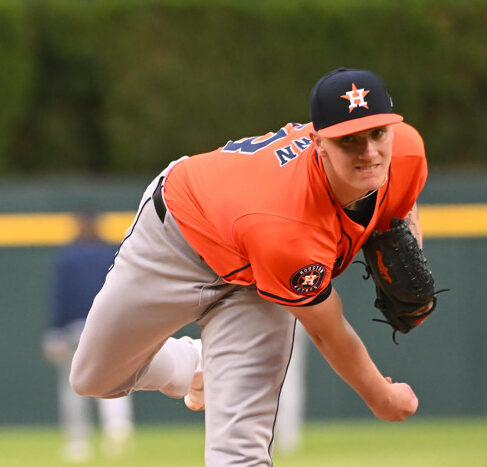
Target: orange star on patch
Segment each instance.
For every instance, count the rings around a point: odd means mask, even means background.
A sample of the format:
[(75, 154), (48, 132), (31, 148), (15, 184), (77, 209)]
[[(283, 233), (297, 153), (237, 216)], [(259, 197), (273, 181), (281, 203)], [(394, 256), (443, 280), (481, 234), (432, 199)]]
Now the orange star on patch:
[(365, 97), (370, 91), (363, 88), (358, 90), (356, 84), (352, 82), (352, 90), (347, 92), (343, 95), (339, 96), (344, 99), (349, 100), (350, 103), (349, 108), (349, 112), (352, 112), (355, 108), (360, 107), (368, 108), (367, 102), (365, 101)]

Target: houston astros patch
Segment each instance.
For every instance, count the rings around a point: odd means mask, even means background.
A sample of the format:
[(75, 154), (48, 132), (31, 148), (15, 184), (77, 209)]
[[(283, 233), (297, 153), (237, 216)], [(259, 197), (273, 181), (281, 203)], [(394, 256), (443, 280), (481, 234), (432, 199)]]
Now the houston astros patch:
[(291, 288), (300, 294), (306, 295), (315, 292), (320, 286), (326, 274), (326, 268), (320, 264), (316, 263), (304, 267), (295, 272), (291, 277), (290, 282)]

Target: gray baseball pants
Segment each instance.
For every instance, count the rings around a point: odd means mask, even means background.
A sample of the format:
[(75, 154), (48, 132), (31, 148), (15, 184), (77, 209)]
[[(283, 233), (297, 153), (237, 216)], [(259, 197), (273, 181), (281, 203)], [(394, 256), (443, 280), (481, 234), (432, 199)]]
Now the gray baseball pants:
[(95, 299), (72, 364), (71, 383), (80, 394), (102, 397), (120, 397), (137, 390), (160, 390), (171, 397), (183, 397), (194, 375), (194, 366), (183, 353), (173, 372), (163, 363), (165, 349), (173, 340), (170, 336), (188, 323), (198, 321), (202, 340), (205, 395), (206, 465), (210, 467), (243, 466), (272, 466), (273, 432), (278, 406), (278, 400), (291, 354), (295, 320), (283, 307), (259, 297), (254, 286), (245, 287), (225, 283), (202, 259), (184, 239), (172, 215), (167, 212), (162, 223), (151, 197), (161, 180), (159, 176), (148, 187), (141, 201), (135, 221), (128, 231), (102, 289)]

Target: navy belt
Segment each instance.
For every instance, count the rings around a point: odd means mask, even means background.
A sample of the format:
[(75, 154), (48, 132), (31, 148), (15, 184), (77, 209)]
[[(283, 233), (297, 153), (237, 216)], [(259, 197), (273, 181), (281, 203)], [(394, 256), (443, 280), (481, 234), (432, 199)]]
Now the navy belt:
[(164, 177), (161, 177), (158, 182), (156, 188), (153, 193), (152, 197), (156, 212), (162, 223), (164, 223), (166, 212), (166, 208), (162, 196), (162, 191), (163, 181)]

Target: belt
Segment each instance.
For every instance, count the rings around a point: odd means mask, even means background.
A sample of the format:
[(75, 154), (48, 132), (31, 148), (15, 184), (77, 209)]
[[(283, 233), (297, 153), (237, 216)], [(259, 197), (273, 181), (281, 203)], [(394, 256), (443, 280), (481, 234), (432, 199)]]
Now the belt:
[(162, 191), (164, 176), (162, 176), (159, 180), (157, 184), (156, 188), (153, 193), (152, 197), (156, 212), (162, 223), (164, 223), (166, 212), (166, 208), (162, 196)]

